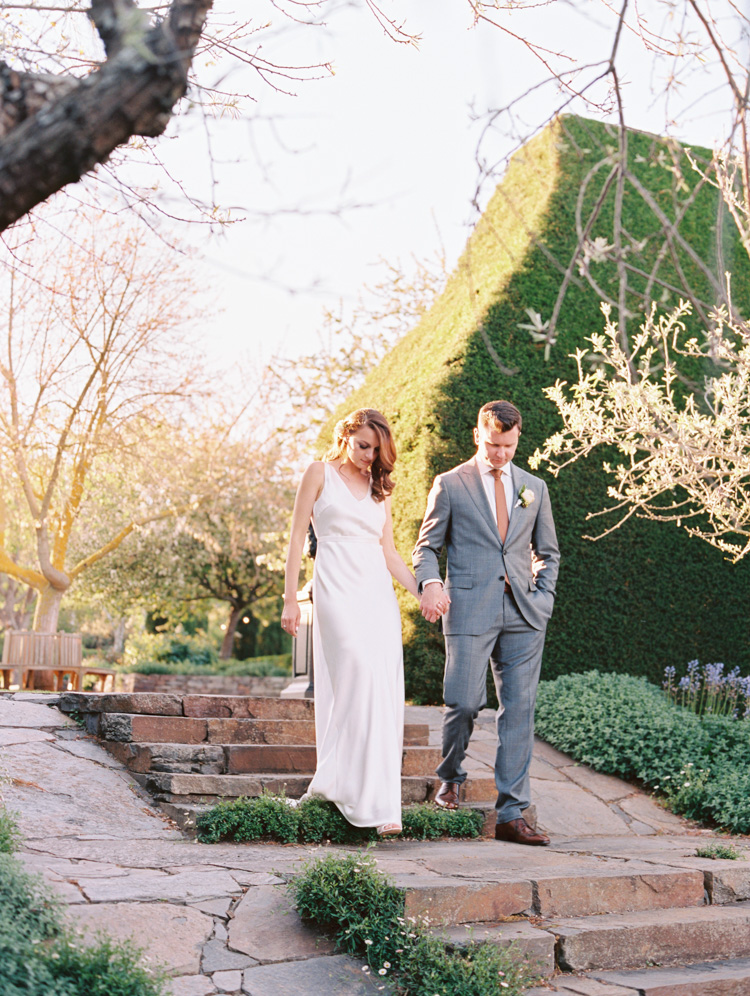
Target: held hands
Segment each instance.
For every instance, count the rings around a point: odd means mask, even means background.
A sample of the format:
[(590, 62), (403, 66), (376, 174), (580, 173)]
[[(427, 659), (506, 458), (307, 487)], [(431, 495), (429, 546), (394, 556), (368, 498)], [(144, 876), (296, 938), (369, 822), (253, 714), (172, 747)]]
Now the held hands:
[(294, 602), (285, 600), (281, 618), (281, 625), (282, 629), (294, 637), (296, 637), (299, 626), (301, 615), (300, 609), (295, 597)]
[(433, 623), (437, 621), (445, 612), (450, 604), (450, 598), (439, 583), (431, 583), (426, 585), (423, 591), (420, 602), (420, 606), (422, 614), (427, 621)]

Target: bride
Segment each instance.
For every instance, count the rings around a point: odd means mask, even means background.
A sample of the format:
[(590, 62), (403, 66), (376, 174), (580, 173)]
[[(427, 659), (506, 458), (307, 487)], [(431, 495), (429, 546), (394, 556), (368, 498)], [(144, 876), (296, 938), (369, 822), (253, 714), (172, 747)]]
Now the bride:
[(335, 426), (333, 445), (323, 461), (312, 463), (304, 472), (295, 501), (287, 561), (282, 628), (295, 636), (301, 619), (296, 595), (305, 534), (312, 517), (317, 543), (313, 580), (313, 650), (315, 665), (315, 706), (317, 770), (306, 794), (333, 801), (348, 821), (358, 827), (376, 827), (381, 837), (401, 832), (401, 776), (404, 700), (401, 623), (391, 575), (418, 599), (417, 582), (396, 550), (393, 539), (390, 496), (396, 452), (390, 428), (383, 415), (372, 409), (360, 409), (349, 414)]

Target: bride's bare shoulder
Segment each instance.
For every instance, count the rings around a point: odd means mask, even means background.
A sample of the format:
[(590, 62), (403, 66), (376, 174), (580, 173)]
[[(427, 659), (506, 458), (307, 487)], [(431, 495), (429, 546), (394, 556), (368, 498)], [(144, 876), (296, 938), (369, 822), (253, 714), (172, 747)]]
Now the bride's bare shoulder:
[(302, 479), (303, 483), (311, 484), (322, 487), (325, 477), (325, 461), (315, 461), (306, 468)]

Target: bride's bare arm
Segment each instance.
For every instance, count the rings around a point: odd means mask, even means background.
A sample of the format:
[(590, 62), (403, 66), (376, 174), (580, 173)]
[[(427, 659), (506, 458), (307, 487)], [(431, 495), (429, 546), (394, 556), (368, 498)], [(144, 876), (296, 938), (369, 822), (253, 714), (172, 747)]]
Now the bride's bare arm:
[(411, 593), (415, 598), (419, 599), (417, 584), (414, 576), (396, 550), (393, 535), (391, 507), (391, 500), (389, 496), (385, 500), (386, 520), (381, 541), (387, 566), (393, 578)]
[(317, 462), (312, 464), (305, 470), (296, 495), (292, 520), (289, 546), (286, 560), (284, 602), (281, 620), (281, 627), (295, 637), (300, 621), (300, 611), (297, 601), (297, 588), (306, 533), (312, 514), (314, 504), (323, 488), (325, 471), (323, 462)]

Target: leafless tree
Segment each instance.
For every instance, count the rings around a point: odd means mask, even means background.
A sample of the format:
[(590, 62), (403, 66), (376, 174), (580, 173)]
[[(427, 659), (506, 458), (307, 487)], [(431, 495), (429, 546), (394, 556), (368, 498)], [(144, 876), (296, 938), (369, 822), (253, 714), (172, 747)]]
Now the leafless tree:
[[(62, 598), (75, 579), (145, 523), (181, 511), (168, 487), (144, 495), (141, 479), (162, 473), (150, 458), (158, 452), (162, 421), (169, 412), (182, 408), (200, 383), (196, 362), (191, 360), (186, 335), (194, 315), (191, 278), (182, 259), (169, 257), (150, 244), (148, 230), (81, 215), (67, 222), (63, 236), (29, 239), (31, 224), (16, 229), (15, 264), (5, 271), (0, 306), (4, 343), (0, 357), (0, 452), (4, 481), (0, 496), (0, 572), (38, 592), (33, 628), (43, 632), (55, 631)], [(12, 536), (23, 536), (24, 542), (11, 543)]]

